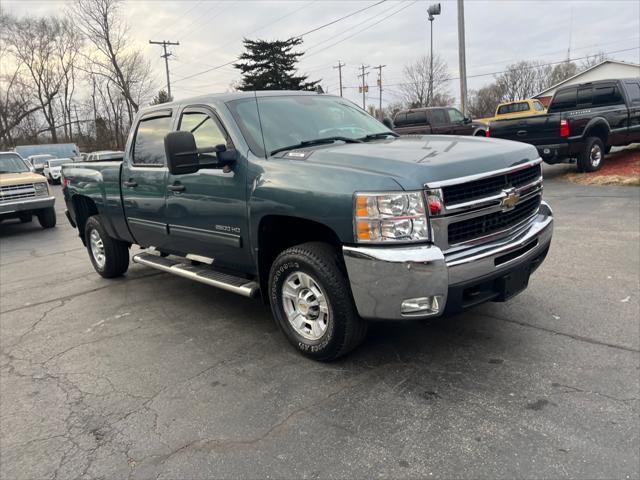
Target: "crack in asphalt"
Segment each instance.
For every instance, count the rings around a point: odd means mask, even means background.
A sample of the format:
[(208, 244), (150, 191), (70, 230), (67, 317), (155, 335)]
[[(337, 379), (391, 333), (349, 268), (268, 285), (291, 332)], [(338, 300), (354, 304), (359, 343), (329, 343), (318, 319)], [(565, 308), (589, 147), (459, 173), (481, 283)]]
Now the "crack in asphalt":
[(559, 331), (546, 327), (534, 325), (526, 322), (497, 316), (492, 314), (484, 313), (479, 313), (479, 315), (485, 316), (493, 319), (526, 327), (565, 337), (571, 338), (577, 341), (598, 345), (635, 353), (640, 353), (640, 350), (627, 346), (614, 344), (583, 336)]
[[(52, 299), (36, 302), (31, 304), (0, 311), (1, 314), (6, 314), (31, 308), (57, 301), (68, 301), (68, 300), (109, 288), (121, 284), (116, 282), (111, 283), (88, 290)], [(167, 274), (163, 272), (154, 272), (147, 275), (143, 275), (136, 277), (127, 278), (126, 281), (128, 282)]]

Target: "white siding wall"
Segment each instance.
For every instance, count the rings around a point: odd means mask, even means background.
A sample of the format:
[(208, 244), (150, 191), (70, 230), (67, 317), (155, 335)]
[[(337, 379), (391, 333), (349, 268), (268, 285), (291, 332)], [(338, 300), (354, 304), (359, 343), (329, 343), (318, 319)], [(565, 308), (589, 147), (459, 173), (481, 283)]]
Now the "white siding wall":
[[(600, 80), (639, 77), (640, 75), (640, 66), (627, 65), (616, 63), (606, 63), (583, 74), (577, 76), (571, 80), (561, 84), (558, 88), (566, 86)], [(556, 88), (542, 92), (538, 96), (543, 97), (552, 96), (555, 92)]]

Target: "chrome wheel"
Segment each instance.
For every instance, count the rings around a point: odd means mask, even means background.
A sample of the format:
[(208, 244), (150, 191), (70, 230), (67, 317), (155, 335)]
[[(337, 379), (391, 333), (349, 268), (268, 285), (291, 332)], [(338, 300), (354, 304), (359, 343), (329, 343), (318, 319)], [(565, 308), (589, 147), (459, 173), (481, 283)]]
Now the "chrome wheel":
[(602, 160), (602, 151), (599, 145), (595, 144), (591, 147), (590, 154), (590, 162), (592, 167), (597, 168), (601, 162)]
[(282, 300), (285, 313), (290, 324), (297, 333), (308, 340), (319, 340), (326, 332), (330, 318), (329, 304), (325, 293), (316, 281), (308, 274), (301, 272), (294, 272), (288, 276), (282, 285)]
[(99, 232), (95, 229), (93, 229), (90, 234), (90, 244), (92, 255), (97, 265), (101, 269), (105, 267), (106, 259), (103, 241), (100, 236)]

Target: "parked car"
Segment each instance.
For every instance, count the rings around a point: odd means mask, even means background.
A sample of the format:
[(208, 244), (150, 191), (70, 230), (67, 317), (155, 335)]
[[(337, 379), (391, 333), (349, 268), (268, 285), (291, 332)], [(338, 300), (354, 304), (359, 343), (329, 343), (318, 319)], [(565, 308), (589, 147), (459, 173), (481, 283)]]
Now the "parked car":
[(80, 151), (76, 144), (72, 143), (59, 143), (55, 144), (46, 144), (24, 145), (15, 146), (15, 151), (24, 158), (27, 158), (34, 155), (47, 154), (51, 155), (56, 158), (71, 158), (75, 161), (80, 160)]
[(526, 116), (541, 115), (546, 114), (546, 109), (540, 101), (536, 99), (526, 99), (524, 100), (501, 103), (497, 106), (494, 117), (492, 117), (477, 119), (477, 121), (487, 125), (493, 121)]
[(0, 152), (0, 221), (12, 218), (19, 218), (21, 222), (28, 222), (32, 220), (32, 216), (36, 215), (42, 228), (53, 228), (56, 223), (56, 216), (54, 208), (55, 197), (51, 196), (46, 181), (42, 176), (31, 171), (26, 161), (18, 154), (14, 152)]
[(106, 150), (100, 151), (93, 152), (87, 155), (86, 159), (84, 161), (90, 162), (103, 161), (119, 160), (123, 160), (124, 154), (125, 153), (121, 151)]
[(485, 136), (486, 125), (464, 116), (458, 109), (450, 107), (428, 107), (400, 111), (394, 116), (393, 123), (395, 132), (401, 135), (419, 135), (430, 134), (453, 135), (462, 135)]
[(43, 170), (43, 173), (49, 184), (59, 184), (61, 181), (61, 168), (63, 164), (70, 163), (74, 161), (69, 158), (54, 159), (47, 160)]
[(34, 168), (36, 173), (43, 174), (45, 166), (48, 160), (56, 159), (56, 157), (52, 155), (48, 154), (40, 154), (34, 155), (28, 157), (27, 159), (31, 164)]
[(491, 137), (516, 140), (536, 146), (541, 156), (547, 163), (553, 164), (576, 158), (579, 171), (591, 172), (601, 168), (604, 160), (604, 156), (612, 146), (623, 146), (640, 141), (640, 80), (636, 78), (631, 79), (597, 81), (564, 87), (556, 91), (549, 106), (547, 114), (538, 116), (492, 122), (490, 126)]
[(144, 108), (136, 115), (122, 162), (63, 164), (63, 189), (68, 219), (86, 246), (92, 264), (101, 277), (121, 276), (129, 266), (129, 248), (133, 243), (149, 250), (134, 255), (133, 262), (249, 297), (260, 295), (270, 304), (277, 323), (292, 344), (302, 353), (317, 360), (330, 360), (350, 351), (364, 339), (368, 320), (429, 318), (460, 311), (487, 301), (506, 301), (526, 288), (531, 273), (544, 261), (552, 238), (553, 214), (542, 198), (541, 162), (534, 147), (522, 143), (436, 135), (400, 137), (351, 102), (339, 97), (296, 91), (274, 92), (234, 92)]

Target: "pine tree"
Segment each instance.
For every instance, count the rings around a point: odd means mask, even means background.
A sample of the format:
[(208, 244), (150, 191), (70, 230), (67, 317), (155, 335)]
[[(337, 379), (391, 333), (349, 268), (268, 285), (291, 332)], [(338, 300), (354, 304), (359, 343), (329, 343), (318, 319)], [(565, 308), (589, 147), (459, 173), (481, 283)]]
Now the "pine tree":
[(242, 61), (233, 65), (242, 72), (242, 79), (237, 89), (245, 91), (258, 90), (314, 90), (319, 81), (307, 81), (308, 75), (296, 75), (296, 65), (303, 53), (292, 50), (303, 42), (301, 38), (292, 38), (282, 41), (249, 40), (245, 38), (243, 42), (245, 51), (238, 59)]
[(151, 105), (156, 105), (166, 103), (172, 101), (172, 98), (170, 98), (167, 92), (164, 89), (159, 91), (157, 95), (152, 99)]

